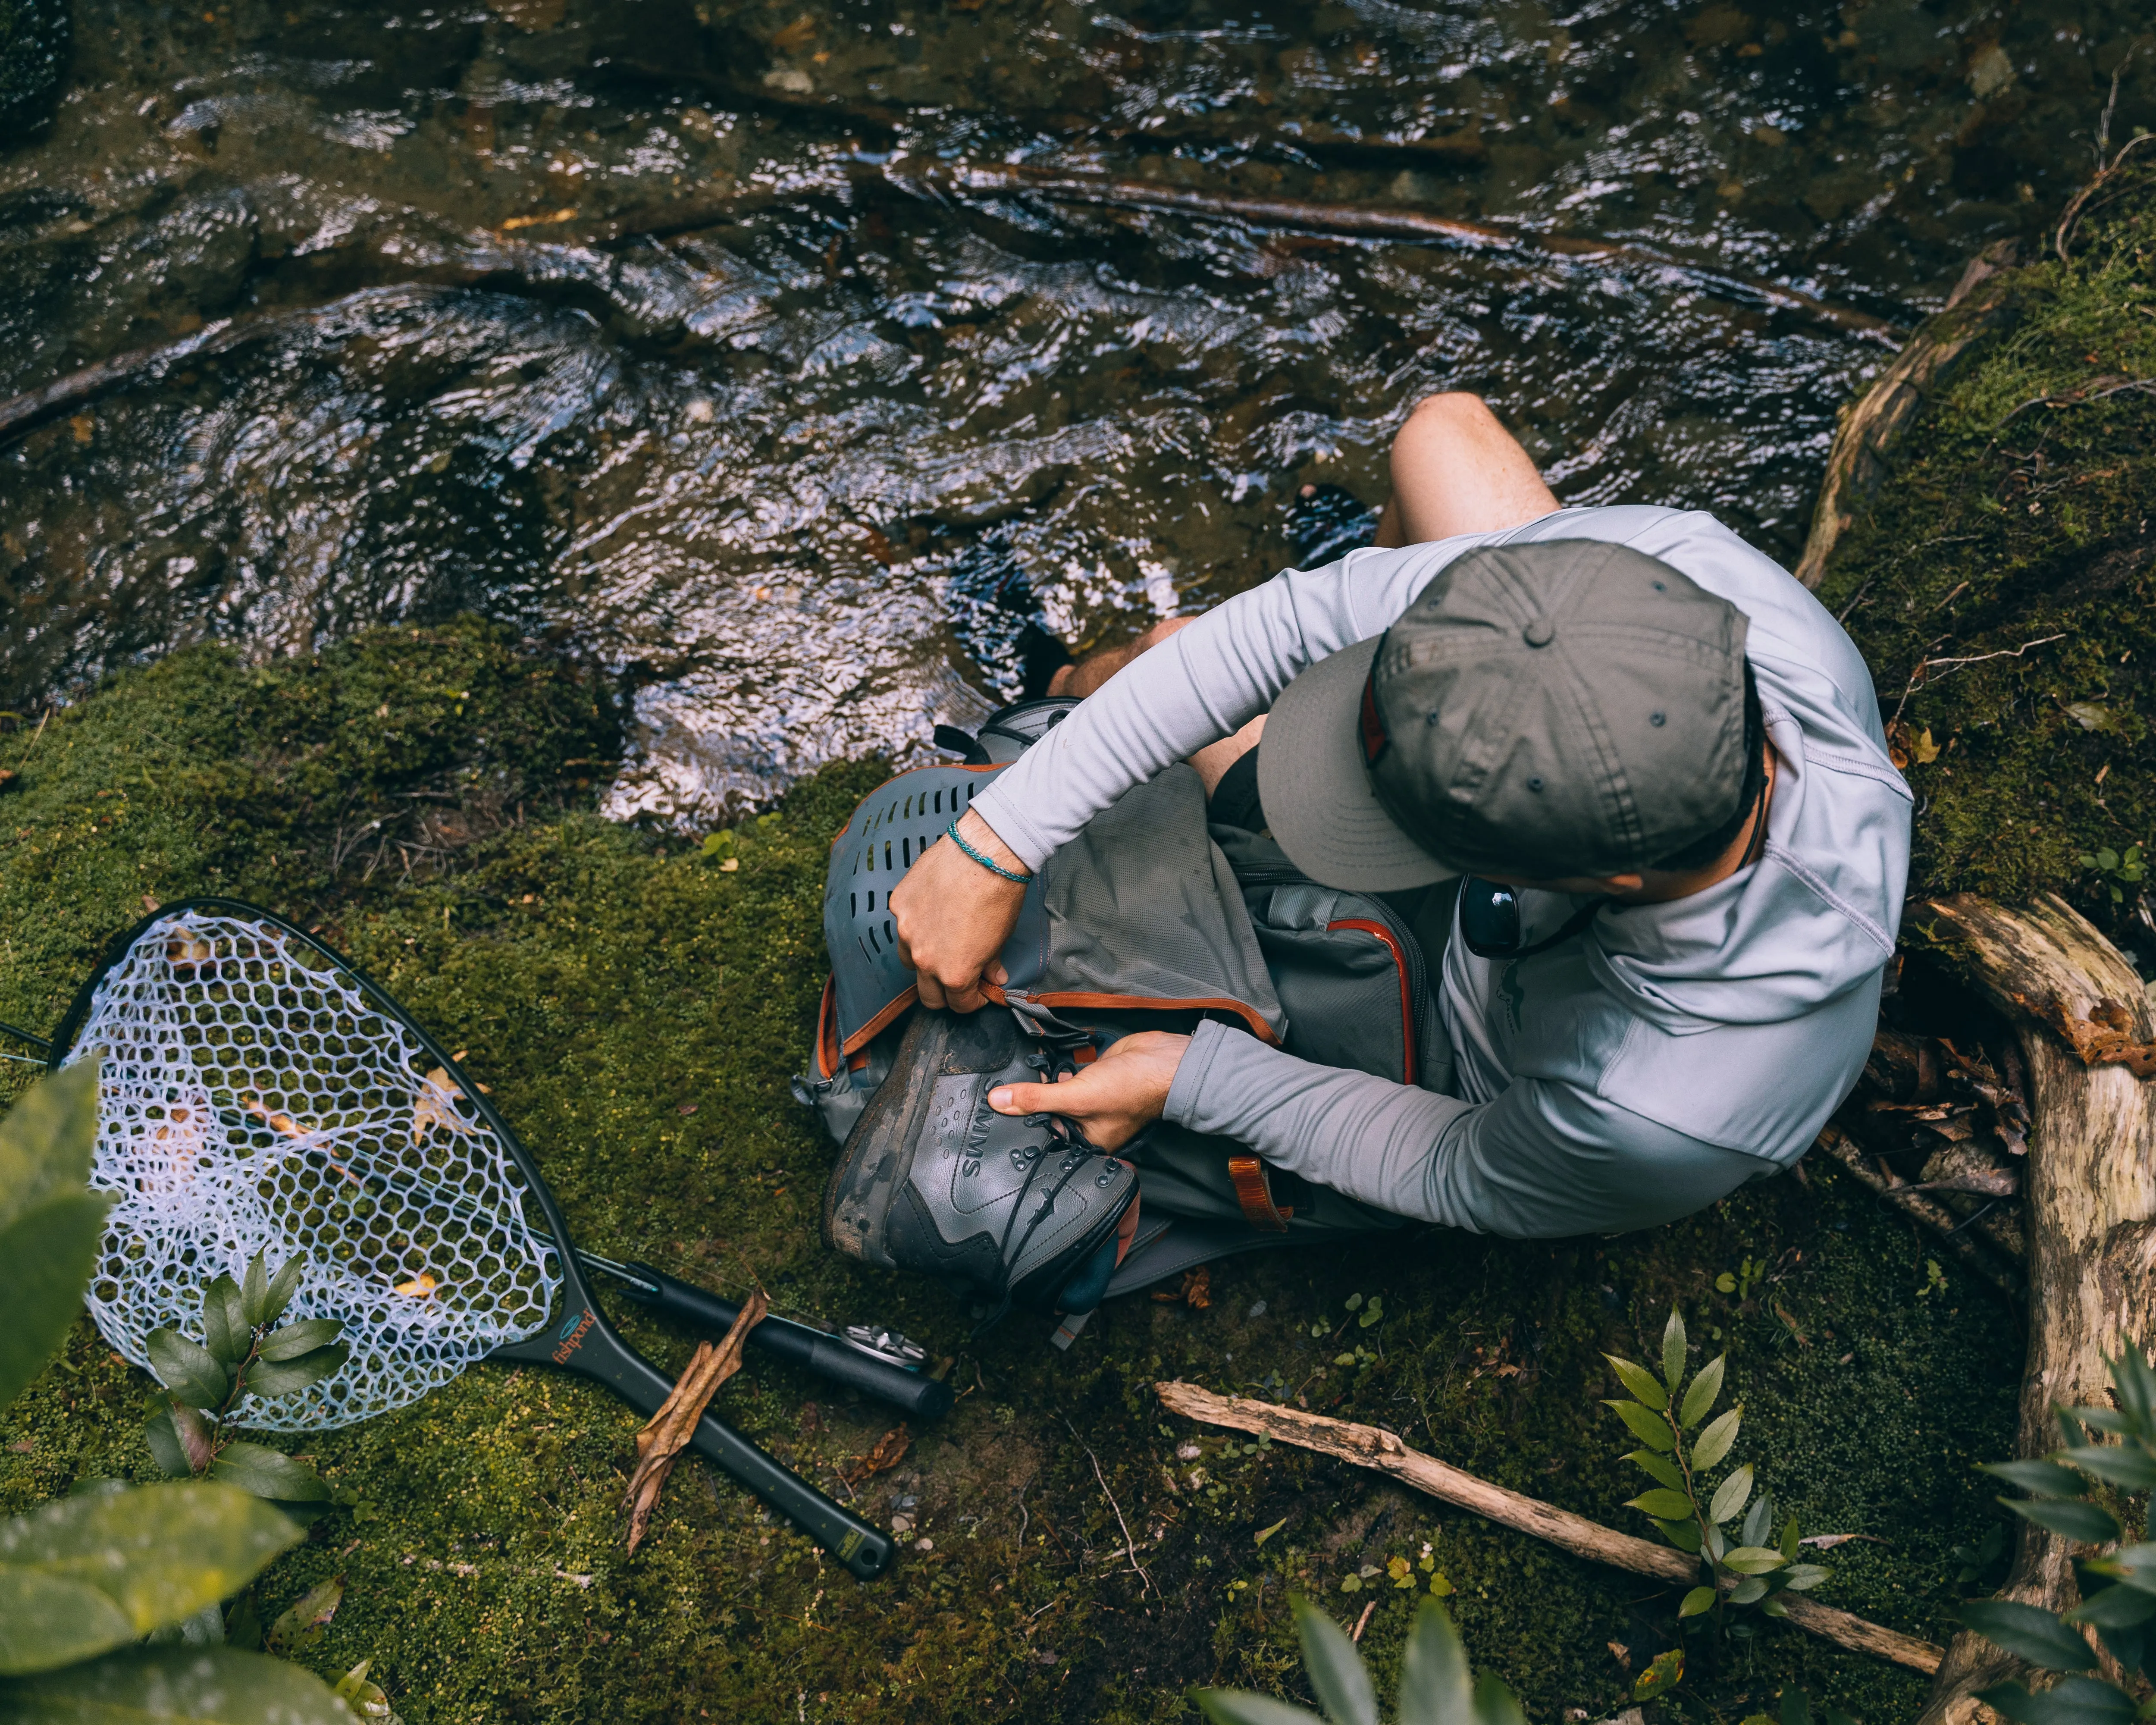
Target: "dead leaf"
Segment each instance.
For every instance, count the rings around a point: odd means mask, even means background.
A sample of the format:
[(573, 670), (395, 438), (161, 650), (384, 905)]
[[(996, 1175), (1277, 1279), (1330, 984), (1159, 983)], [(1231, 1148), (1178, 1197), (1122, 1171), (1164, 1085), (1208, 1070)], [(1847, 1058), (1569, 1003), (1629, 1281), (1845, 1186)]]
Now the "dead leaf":
[(1897, 770), (1906, 771), (1911, 764), (1928, 764), (1936, 760), (1942, 752), (1942, 747), (1935, 743), (1929, 728), (1917, 732), (1904, 721), (1896, 720), (1886, 728), (1890, 758)]
[(574, 219), (579, 213), (577, 207), (566, 207), (549, 212), (511, 218), (503, 221), (497, 231), (505, 234), (533, 227), (558, 224)]
[(2118, 729), (2117, 716), (2112, 710), (2098, 703), (2080, 701), (2064, 704), (2065, 712), (2084, 729), (2092, 732)]
[(458, 1113), (453, 1103), (465, 1098), (461, 1088), (450, 1079), (445, 1069), (436, 1067), (428, 1072), (414, 1103), (410, 1142), (418, 1145), (430, 1126), (441, 1125), (456, 1135), (474, 1136), (475, 1128)]
[(430, 1298), (440, 1285), (431, 1272), (423, 1271), (414, 1278), (395, 1285), (393, 1291), (400, 1295), (417, 1299)]
[(177, 1400), (168, 1401), (172, 1424), (179, 1439), (191, 1469), (198, 1475), (208, 1469), (214, 1459), (216, 1447), (208, 1423), (198, 1410)]
[(2099, 1000), (2088, 1019), (2076, 1018), (2054, 996), (2032, 1005), (2024, 995), (2015, 995), (2016, 1003), (2030, 1010), (2065, 1039), (2083, 1065), (2123, 1065), (2138, 1080), (2156, 1077), (2156, 1043), (2143, 1043), (2133, 1040), (2134, 1020), (2128, 1009), (2110, 999)]
[(813, 17), (805, 13), (777, 32), (768, 40), (768, 46), (775, 52), (785, 54), (801, 47), (814, 37), (817, 27)]
[(852, 1466), (841, 1471), (841, 1476), (849, 1485), (856, 1484), (875, 1474), (896, 1466), (909, 1450), (912, 1439), (907, 1425), (902, 1424), (886, 1432), (865, 1456), (859, 1458)]
[(1182, 1297), (1193, 1308), (1200, 1310), (1208, 1309), (1211, 1303), (1209, 1291), (1210, 1266), (1202, 1266), (1184, 1274)]
[(1880, 1537), (1861, 1533), (1842, 1532), (1807, 1536), (1799, 1541), (1799, 1545), (1830, 1549), (1842, 1543), (1856, 1541), (1889, 1545), (1890, 1542)]
[(623, 1501), (630, 1515), (626, 1548), (633, 1553), (644, 1536), (674, 1461), (690, 1442), (710, 1400), (721, 1385), (741, 1368), (742, 1352), (749, 1333), (767, 1312), (768, 1301), (760, 1286), (753, 1291), (719, 1343), (702, 1343), (664, 1404), (635, 1439), (638, 1458)]
[(1605, 1644), (1622, 1670), (1629, 1674), (1632, 1667), (1630, 1651), (1627, 1645), (1611, 1640)]
[(259, 1097), (246, 1094), (241, 1097), (242, 1107), (249, 1114), (280, 1134), (291, 1137), (308, 1137), (308, 1130), (285, 1112), (272, 1112)]
[(264, 1640), (268, 1650), (288, 1657), (317, 1641), (339, 1608), (344, 1592), (344, 1579), (340, 1575), (316, 1584), (268, 1626)]

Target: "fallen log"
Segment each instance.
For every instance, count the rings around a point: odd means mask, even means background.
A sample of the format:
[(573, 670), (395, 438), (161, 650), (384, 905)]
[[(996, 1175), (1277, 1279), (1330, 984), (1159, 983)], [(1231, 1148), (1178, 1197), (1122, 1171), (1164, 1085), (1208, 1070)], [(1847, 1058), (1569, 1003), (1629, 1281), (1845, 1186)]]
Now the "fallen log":
[[(2015, 1454), (2035, 1458), (2057, 1446), (2055, 1405), (2107, 1403), (2108, 1373), (2102, 1355), (2123, 1337), (2146, 1337), (2156, 1310), (2156, 1090), (2119, 1051), (2156, 1039), (2142, 979), (2094, 927), (2054, 895), (2016, 911), (1965, 895), (1912, 904), (1904, 929), (1929, 943), (1932, 957), (2009, 1019), (2026, 1065), (2031, 1116), (2024, 1199), (2029, 1273), (2028, 1348)], [(1919, 1725), (1969, 1725), (1989, 1715), (1975, 1692), (2022, 1669), (1995, 1645), (1966, 1631), (1950, 1644)], [(2078, 1601), (2069, 1542), (2023, 1521), (2014, 1566), (1999, 1598), (2060, 1612)]]
[(1899, 331), (1889, 321), (1766, 280), (1720, 271), (1641, 248), (1598, 239), (1503, 228), (1399, 207), (1344, 204), (1232, 194), (1056, 171), (1028, 165), (900, 158), (884, 163), (880, 171), (896, 184), (949, 193), (1028, 193), (1056, 201), (1136, 209), (1154, 209), (1344, 236), (1417, 240), (1486, 252), (1601, 260), (1681, 277), (1699, 286), (1803, 316), (1851, 335), (1895, 346)]
[(1926, 401), (1945, 387), (1960, 359), (1982, 336), (2010, 322), (2013, 315), (2008, 269), (2015, 257), (2015, 241), (1997, 243), (1971, 260), (1938, 316), (1925, 322), (1843, 416), (1834, 439), (1807, 542), (1794, 573), (1806, 588), (1817, 589), (1834, 547), (1862, 504), (1876, 490), (1887, 472), (1887, 452)]
[[(1164, 1407), (1203, 1423), (1262, 1435), (1398, 1478), (1420, 1491), (1590, 1559), (1680, 1586), (1699, 1579), (1699, 1561), (1671, 1548), (1612, 1530), (1568, 1511), (1500, 1486), (1413, 1449), (1390, 1432), (1250, 1398), (1218, 1395), (1194, 1385), (1170, 1381), (1154, 1385)], [(1822, 1604), (1801, 1594), (1784, 1594), (1789, 1622), (1827, 1640), (1929, 1674), (1939, 1667), (1942, 1650), (1931, 1644)]]

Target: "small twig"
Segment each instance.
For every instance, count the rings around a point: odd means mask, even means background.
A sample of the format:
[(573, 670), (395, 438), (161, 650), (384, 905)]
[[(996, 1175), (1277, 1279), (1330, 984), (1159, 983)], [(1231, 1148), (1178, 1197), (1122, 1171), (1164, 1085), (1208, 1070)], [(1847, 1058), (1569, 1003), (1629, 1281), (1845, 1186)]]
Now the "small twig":
[(1994, 430), (2002, 432), (2005, 426), (2028, 408), (2042, 406), (2079, 406), (2107, 399), (2128, 393), (2156, 393), (2156, 379), (2128, 378), (2089, 394), (2075, 389), (2031, 398), (2020, 403), (1999, 422)]
[(2081, 218), (2086, 213), (2092, 196), (2121, 167), (2127, 155), (2156, 136), (2156, 133), (2144, 133), (2129, 141), (2115, 154), (2108, 166), (2080, 192), (2070, 203), (2057, 231), (2054, 245), (2062, 262), (2068, 260), (2066, 247)]
[(1512, 230), (1442, 217), (1419, 209), (1252, 197), (1091, 175), (1068, 173), (1029, 165), (900, 157), (883, 165), (880, 171), (894, 185), (939, 192), (1033, 193), (1051, 200), (1111, 208), (1174, 211), (1204, 218), (1246, 221), (1259, 225), (1351, 236), (1436, 243), (1480, 252), (1564, 256), (1648, 270), (1815, 319), (1851, 334), (1896, 346), (1899, 331), (1885, 319), (1828, 302), (1780, 284), (1734, 275), (1634, 246), (1598, 239)]
[(1074, 1438), (1086, 1451), (1101, 1489), (1116, 1515), (1126, 1543), (1126, 1553), (1132, 1569), (1142, 1575), (1148, 1590), (1157, 1594), (1158, 1590), (1152, 1583), (1149, 1573), (1137, 1559), (1134, 1544), (1126, 1521), (1112, 1491), (1107, 1486), (1096, 1457), (1066, 1416), (1065, 1422)]
[(1352, 1633), (1351, 1640), (1358, 1644), (1368, 1623), (1374, 1610), (1377, 1601), (1373, 1599), (1366, 1604)]
[(1898, 719), (1910, 696), (1937, 680), (1925, 677), (1926, 671), (1942, 667), (1948, 670), (2001, 658), (2020, 658), (2033, 649), (2065, 638), (2065, 631), (2025, 643), (2016, 649), (2003, 649), (1986, 654), (1946, 659), (1922, 659), (1913, 669), (1889, 724)]
[(1017, 1536), (1017, 1542), (1022, 1548), (1029, 1523), (1029, 1508), (1024, 1502), (1025, 1494), (1034, 1480), (1039, 1476), (1037, 1468), (1018, 1489), (1017, 1498), (1018, 1505), (1021, 1511), (1021, 1525)]

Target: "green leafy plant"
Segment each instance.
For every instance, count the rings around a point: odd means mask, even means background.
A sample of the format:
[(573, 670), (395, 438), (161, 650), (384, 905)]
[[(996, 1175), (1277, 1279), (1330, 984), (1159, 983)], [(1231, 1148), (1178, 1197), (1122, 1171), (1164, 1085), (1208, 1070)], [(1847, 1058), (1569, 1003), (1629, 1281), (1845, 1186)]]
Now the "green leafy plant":
[[(0, 1717), (30, 1720), (185, 1717), (208, 1725), (349, 1725), (350, 1711), (310, 1672), (272, 1658), (220, 1645), (132, 1645), (199, 1623), (303, 1534), (292, 1517), (235, 1486), (213, 1479), (133, 1487), (103, 1481), (0, 1524)], [(0, 1122), (0, 1301), (8, 1321), (0, 1330), (0, 1408), (12, 1402), (58, 1351), (79, 1312), (95, 1258), (106, 1199), (85, 1190), (98, 1110), (96, 1070), (87, 1061), (40, 1083)]]
[(1755, 1259), (1747, 1255), (1742, 1258), (1738, 1271), (1723, 1272), (1717, 1278), (1715, 1286), (1722, 1294), (1734, 1296), (1740, 1302), (1748, 1300), (1753, 1290), (1765, 1281), (1769, 1266), (1764, 1258)]
[(2041, 1459), (1989, 1464), (1985, 1470), (2030, 1495), (2000, 1502), (2015, 1514), (2067, 1540), (2101, 1548), (2097, 1554), (2073, 1561), (2082, 1601), (2061, 1615), (2025, 1603), (1995, 1599), (1964, 1604), (1960, 1612), (1965, 1625), (2040, 1670), (2062, 1674), (2051, 1686), (2034, 1691), (2020, 1681), (1980, 1691), (1979, 1699), (2020, 1725), (2115, 1725), (2156, 1714), (2156, 1696), (2144, 1701), (2105, 1677), (2085, 1675), (2099, 1668), (2098, 1651), (2087, 1635), (2091, 1629), (2134, 1686), (2143, 1689), (2156, 1670), (2156, 1543), (2126, 1543), (2120, 1518), (2097, 1498), (2116, 1493), (2140, 1494), (2156, 1487), (2156, 1368), (2130, 1340), (2109, 1363), (2118, 1406), (2058, 1409), (2065, 1445)]
[(350, 1355), (337, 1319), (321, 1318), (274, 1327), (300, 1286), (305, 1261), (295, 1259), (270, 1271), (264, 1254), (256, 1254), (239, 1282), (228, 1275), (218, 1275), (205, 1290), (200, 1343), (166, 1327), (150, 1332), (146, 1347), (164, 1393), (153, 1398), (143, 1435), (158, 1466), (169, 1478), (210, 1477), (295, 1509), (305, 1520), (311, 1506), (327, 1506), (336, 1495), (313, 1470), (273, 1449), (232, 1438), (230, 1417), (243, 1397), (273, 1398), (297, 1393), (340, 1369)]
[(2007, 1527), (2004, 1523), (1994, 1522), (1977, 1541), (1958, 1544), (1950, 1548), (1949, 1556), (1958, 1566), (1950, 1584), (1965, 1588), (1981, 1582), (1985, 1573), (2005, 1558), (2007, 1547)]
[(2079, 856), (2080, 866), (2096, 872), (2114, 906), (2124, 903), (2127, 887), (2138, 887), (2143, 880), (2148, 869), (2140, 845), (2130, 844), (2122, 855), (2106, 846)]
[(1754, 1604), (1768, 1616), (1786, 1615), (1781, 1593), (1812, 1589), (1829, 1577), (1824, 1567), (1800, 1561), (1798, 1519), (1791, 1514), (1775, 1537), (1772, 1498), (1763, 1491), (1753, 1498), (1754, 1471), (1749, 1464), (1738, 1466), (1709, 1490), (1703, 1478), (1728, 1459), (1741, 1424), (1741, 1404), (1708, 1420), (1722, 1389), (1727, 1355), (1717, 1356), (1686, 1381), (1687, 1337), (1681, 1314), (1673, 1308), (1665, 1330), (1660, 1375), (1628, 1360), (1605, 1355), (1631, 1399), (1607, 1401), (1643, 1446), (1626, 1455), (1656, 1483), (1629, 1505), (1648, 1516), (1671, 1544), (1701, 1559), (1701, 1583), (1686, 1594), (1678, 1614), (1681, 1619)]
[[(1526, 1725), (1518, 1702), (1504, 1684), (1489, 1673), (1473, 1680), (1458, 1632), (1440, 1604), (1425, 1597), (1419, 1604), (1407, 1642), (1395, 1716), (1397, 1725)], [(1291, 1599), (1310, 1685), (1331, 1725), (1378, 1725), (1378, 1702), (1371, 1678), (1354, 1641), (1331, 1617), (1300, 1597)], [(1193, 1697), (1214, 1725), (1307, 1725), (1320, 1717), (1303, 1708), (1250, 1692), (1201, 1688)]]

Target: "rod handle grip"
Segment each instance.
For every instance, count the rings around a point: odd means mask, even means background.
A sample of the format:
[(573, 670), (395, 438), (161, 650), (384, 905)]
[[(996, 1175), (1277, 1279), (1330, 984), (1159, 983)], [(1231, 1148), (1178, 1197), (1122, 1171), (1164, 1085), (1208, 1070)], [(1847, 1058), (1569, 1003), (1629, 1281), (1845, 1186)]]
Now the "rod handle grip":
[[(891, 1362), (875, 1358), (825, 1332), (779, 1317), (767, 1316), (749, 1334), (747, 1345), (763, 1353), (803, 1367), (832, 1382), (876, 1398), (924, 1422), (939, 1419), (953, 1404), (953, 1393), (947, 1384)], [(715, 1337), (722, 1336), (739, 1315), (739, 1305), (639, 1261), (624, 1266), (657, 1290), (652, 1294), (632, 1285), (624, 1291), (628, 1297), (649, 1310)]]

